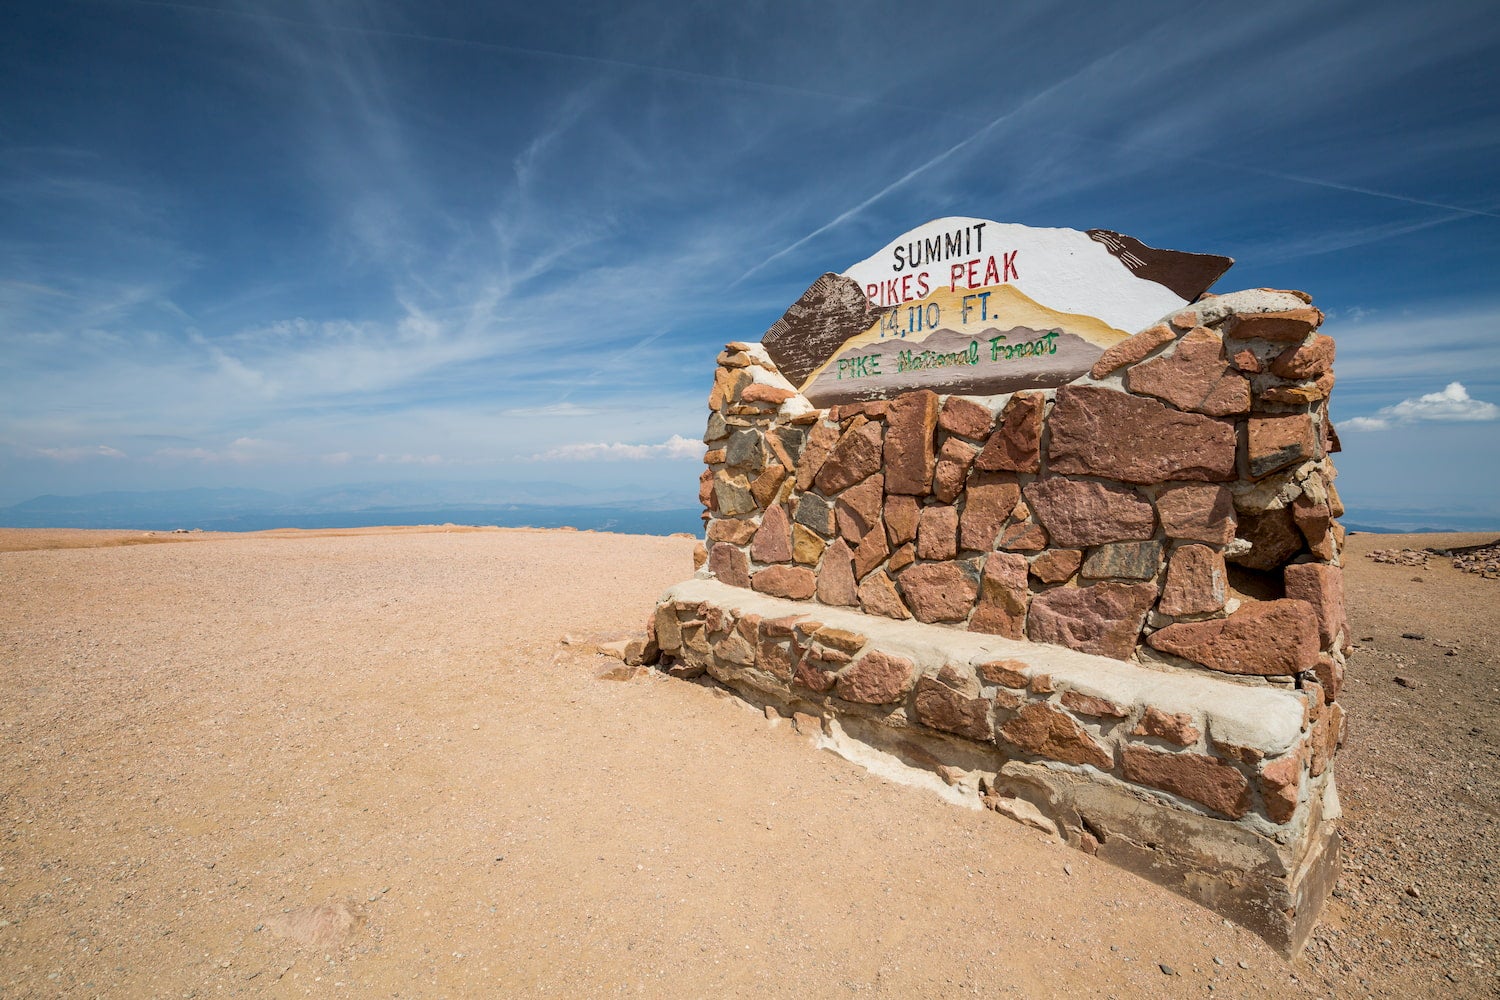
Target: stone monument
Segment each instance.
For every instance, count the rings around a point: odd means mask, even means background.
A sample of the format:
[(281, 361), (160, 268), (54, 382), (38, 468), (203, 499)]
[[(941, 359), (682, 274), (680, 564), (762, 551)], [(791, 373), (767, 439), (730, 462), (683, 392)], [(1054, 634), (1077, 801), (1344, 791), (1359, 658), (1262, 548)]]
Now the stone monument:
[(1036, 229), (973, 218), (944, 218), (912, 230), (841, 274), (823, 274), (756, 343), (731, 343), (719, 357), (711, 393), (700, 494), (707, 528), (697, 574), (664, 594), (635, 653), (681, 677), (708, 674), (752, 702), (819, 716), (830, 744), (861, 744), (940, 774), (949, 785), (1240, 922), (1288, 956), (1301, 950), (1337, 873), (1339, 807), (1332, 764), (1345, 724), (1338, 699), (1348, 645), (1340, 564), (1342, 506), (1334, 486), (1337, 438), (1326, 414), (1335, 348), (1305, 293), (1262, 289), (1207, 295), (1232, 260), (1156, 249), (1116, 232)]

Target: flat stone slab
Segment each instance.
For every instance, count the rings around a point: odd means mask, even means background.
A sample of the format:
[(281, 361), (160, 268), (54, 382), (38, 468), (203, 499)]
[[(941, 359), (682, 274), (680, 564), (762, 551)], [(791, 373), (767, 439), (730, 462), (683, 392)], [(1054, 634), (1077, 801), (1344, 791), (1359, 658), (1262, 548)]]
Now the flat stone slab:
[(856, 611), (771, 597), (708, 579), (694, 578), (672, 586), (661, 599), (683, 602), (707, 602), (740, 615), (753, 614), (772, 619), (790, 616), (813, 618), (828, 625), (866, 635), (881, 650), (913, 660), (920, 673), (937, 673), (945, 664), (964, 663), (973, 666), (1000, 659), (1019, 661), (1027, 683), (1039, 675), (1049, 676), (1054, 687), (1124, 706), (1152, 706), (1167, 714), (1203, 716), (1215, 741), (1249, 749), (1268, 757), (1279, 756), (1294, 746), (1303, 734), (1303, 704), (1293, 691), (1235, 683), (1194, 671), (1149, 667), (1063, 648), (908, 621), (897, 621)]

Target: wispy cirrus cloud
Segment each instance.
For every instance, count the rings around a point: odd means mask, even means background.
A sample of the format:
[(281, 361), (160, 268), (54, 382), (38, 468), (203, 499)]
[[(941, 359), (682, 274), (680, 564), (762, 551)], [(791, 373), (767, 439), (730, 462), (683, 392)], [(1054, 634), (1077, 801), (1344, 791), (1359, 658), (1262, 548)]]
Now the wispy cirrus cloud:
[(1431, 422), (1446, 423), (1468, 423), (1500, 420), (1500, 405), (1472, 398), (1462, 383), (1456, 381), (1450, 383), (1442, 390), (1407, 399), (1393, 405), (1381, 408), (1373, 417), (1356, 417), (1345, 420), (1339, 425), (1341, 429), (1353, 431), (1384, 431), (1396, 425)]
[(701, 460), (707, 448), (702, 442), (676, 435), (658, 444), (599, 443), (581, 443), (564, 445), (530, 456), (531, 461), (561, 461), (572, 462), (595, 461), (636, 461), (658, 459), (684, 459)]
[[(547, 460), (582, 478), (590, 461), (612, 461), (611, 476), (649, 478), (652, 462), (702, 454), (693, 437), (719, 344), (758, 336), (822, 270), (838, 270), (926, 218), (965, 213), (1036, 225), (1106, 226), (1182, 248), (1233, 252), (1257, 284), (1289, 283), (1315, 292), (1340, 343), (1335, 407), (1367, 419), (1462, 376), (1467, 392), (1496, 400), (1498, 308), (1487, 302), (1500, 111), (1464, 83), (1485, 72), (1500, 30), (1483, 9), (1270, 1), (1233, 14), (1159, 0), (1070, 20), (1054, 6), (1002, 5), (966, 12), (974, 30), (905, 39), (899, 75), (880, 59), (895, 5), (869, 18), (787, 0), (729, 8), (658, 0), (623, 6), (588, 0), (565, 21), (510, 6), (285, 1), (271, 11), (193, 3), (102, 6), (97, 21), (32, 4), (19, 18), (17, 98), (36, 107), (0, 144), (0, 439), (0, 488), (22, 497), (96, 474), (272, 482), (282, 474), (392, 477)], [(116, 20), (136, 19), (173, 58), (161, 64), (119, 56)]]
[(58, 462), (74, 462), (97, 458), (124, 459), (128, 457), (126, 453), (109, 445), (99, 444), (90, 446), (77, 446), (61, 448), (42, 448), (34, 449), (35, 454)]
[(514, 407), (500, 411), (500, 415), (505, 417), (546, 418), (559, 418), (588, 417), (596, 415), (601, 411), (595, 408), (578, 405), (565, 401), (528, 407)]

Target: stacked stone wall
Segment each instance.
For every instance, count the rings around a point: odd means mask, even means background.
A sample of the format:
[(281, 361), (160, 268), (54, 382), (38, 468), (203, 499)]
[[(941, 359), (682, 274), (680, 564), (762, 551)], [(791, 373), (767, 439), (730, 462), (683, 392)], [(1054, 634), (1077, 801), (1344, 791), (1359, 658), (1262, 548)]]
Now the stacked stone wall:
[[(1348, 643), (1341, 576), (1342, 512), (1328, 455), (1338, 445), (1325, 408), (1333, 382), (1334, 341), (1317, 332), (1323, 315), (1302, 293), (1254, 290), (1202, 299), (1108, 350), (1084, 378), (1059, 388), (992, 397), (940, 396), (926, 389), (886, 400), (815, 409), (783, 378), (758, 344), (730, 344), (717, 361), (700, 489), (706, 528), (698, 576), (795, 606), (669, 597), (656, 610), (653, 643), (679, 674), (709, 671), (729, 684), (895, 728), (980, 746), (998, 761), (984, 791), (999, 796), (1024, 783), (1051, 787), (1060, 769), (1285, 843), (1322, 851), (1306, 834), (1322, 817), (1327, 770), (1344, 731), (1339, 695)], [(888, 620), (1086, 653), (1060, 672), (1040, 669), (1034, 657), (995, 656), (982, 645), (961, 656), (902, 656), (861, 623)], [(1296, 717), (1269, 737), (1218, 709), (1225, 690), (1259, 691)], [(1111, 687), (1096, 656), (1131, 664), (1131, 684)], [(1099, 839), (1077, 815), (1066, 836), (1097, 851)], [(836, 609), (866, 616), (827, 624)]]

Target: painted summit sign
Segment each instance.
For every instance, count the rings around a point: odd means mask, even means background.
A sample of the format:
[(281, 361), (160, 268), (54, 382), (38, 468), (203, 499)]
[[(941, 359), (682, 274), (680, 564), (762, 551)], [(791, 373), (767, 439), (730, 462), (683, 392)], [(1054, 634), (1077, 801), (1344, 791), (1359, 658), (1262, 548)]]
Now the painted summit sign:
[(824, 273), (765, 335), (762, 343), (783, 374), (816, 406), (890, 397), (917, 388), (975, 396), (1067, 384), (1082, 375), (1107, 348), (1199, 297), (1233, 264), (1231, 258), (1151, 248), (1133, 238), (1104, 230), (1039, 229), (972, 218), (948, 217), (911, 230), (841, 274)]

